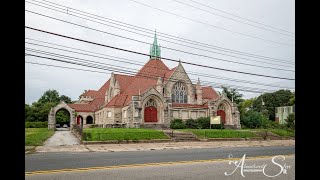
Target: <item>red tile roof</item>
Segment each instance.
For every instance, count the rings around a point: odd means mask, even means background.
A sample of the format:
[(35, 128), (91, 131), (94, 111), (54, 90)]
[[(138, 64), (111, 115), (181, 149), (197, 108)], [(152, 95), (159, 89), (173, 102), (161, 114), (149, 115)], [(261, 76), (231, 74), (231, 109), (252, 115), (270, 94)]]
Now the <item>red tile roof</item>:
[(167, 81), (173, 73), (176, 68), (177, 67), (173, 68), (169, 71), (167, 71), (167, 73), (165, 75), (164, 81)]
[(207, 99), (214, 100), (218, 98), (219, 96), (215, 90), (211, 87), (202, 87), (202, 99)]
[(113, 98), (112, 99), (105, 107), (123, 107), (126, 100), (128, 96), (129, 95), (120, 94), (118, 95), (117, 95)]
[[(163, 77), (166, 82), (170, 77), (176, 68), (169, 69), (161, 60), (150, 59), (139, 71), (135, 76), (129, 76), (125, 75), (115, 74), (115, 77), (119, 83), (120, 89), (120, 94), (116, 96), (107, 104), (103, 107), (122, 107), (128, 105), (131, 101), (132, 95), (138, 95), (140, 90), (141, 94), (150, 88), (155, 87), (158, 79), (158, 77)], [(109, 87), (110, 83), (110, 78), (98, 91), (94, 90), (89, 90), (83, 95), (87, 96), (91, 96), (94, 100), (86, 104), (67, 104), (72, 108), (79, 112), (94, 112), (101, 108), (104, 105), (106, 92)], [(214, 99), (218, 98), (218, 94), (210, 87), (202, 87), (203, 99)], [(204, 108), (208, 108), (207, 104), (201, 105), (184, 104), (180, 104), (174, 103), (172, 107), (185, 107)]]

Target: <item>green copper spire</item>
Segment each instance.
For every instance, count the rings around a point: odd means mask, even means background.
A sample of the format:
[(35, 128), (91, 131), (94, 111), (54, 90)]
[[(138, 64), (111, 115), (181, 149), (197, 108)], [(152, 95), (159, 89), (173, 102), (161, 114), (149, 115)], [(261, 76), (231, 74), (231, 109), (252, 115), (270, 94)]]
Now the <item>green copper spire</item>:
[(156, 30), (155, 32), (154, 41), (150, 48), (150, 56), (151, 58), (160, 59), (161, 54), (160, 45), (158, 45), (157, 41)]

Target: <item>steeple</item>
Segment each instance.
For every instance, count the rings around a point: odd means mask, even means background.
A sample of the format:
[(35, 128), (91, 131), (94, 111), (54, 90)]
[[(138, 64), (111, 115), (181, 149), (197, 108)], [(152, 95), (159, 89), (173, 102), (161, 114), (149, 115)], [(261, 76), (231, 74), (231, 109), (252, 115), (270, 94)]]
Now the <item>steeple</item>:
[(150, 58), (159, 59), (160, 59), (161, 54), (160, 45), (158, 45), (157, 41), (156, 30), (155, 32), (154, 41), (150, 48)]

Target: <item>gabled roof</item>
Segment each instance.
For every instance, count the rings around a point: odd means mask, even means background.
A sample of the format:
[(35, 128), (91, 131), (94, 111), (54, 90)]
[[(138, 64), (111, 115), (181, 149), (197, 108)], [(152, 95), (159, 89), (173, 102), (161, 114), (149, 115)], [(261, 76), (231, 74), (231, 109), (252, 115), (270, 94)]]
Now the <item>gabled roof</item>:
[(219, 96), (215, 90), (211, 87), (202, 87), (202, 99), (206, 99), (215, 100), (219, 98)]
[(140, 94), (144, 92), (149, 88), (156, 86), (157, 81), (159, 76), (160, 77), (165, 77), (165, 74), (171, 70), (160, 60), (152, 59), (150, 59), (139, 71), (136, 75), (132, 80), (132, 81), (123, 92), (123, 94), (127, 94), (128, 96), (125, 102), (125, 106), (129, 104), (133, 95), (138, 95), (140, 90)]
[(113, 98), (112, 99), (105, 107), (123, 107), (128, 96), (129, 95), (120, 94), (118, 95), (117, 95)]
[[(113, 97), (109, 103), (103, 107), (122, 107), (127, 106), (131, 102), (132, 96), (144, 93), (144, 92), (153, 87), (155, 87), (159, 77), (164, 78), (164, 81), (168, 81), (171, 76), (177, 67), (170, 69), (164, 64), (161, 60), (152, 58), (143, 66), (135, 76), (131, 76), (118, 74), (114, 74), (115, 79), (118, 81), (120, 88), (120, 94)], [(105, 100), (105, 95), (110, 85), (110, 78), (98, 91), (92, 90), (87, 91), (84, 95), (92, 97), (94, 101), (92, 101), (87, 104), (67, 104), (72, 108), (79, 112), (94, 112), (101, 108), (104, 104)], [(212, 87), (202, 87), (202, 99), (208, 99), (213, 100), (218, 98), (219, 96), (216, 92)], [(207, 108), (207, 104), (202, 105), (184, 104), (180, 104), (174, 103), (172, 107), (186, 107), (203, 108)]]

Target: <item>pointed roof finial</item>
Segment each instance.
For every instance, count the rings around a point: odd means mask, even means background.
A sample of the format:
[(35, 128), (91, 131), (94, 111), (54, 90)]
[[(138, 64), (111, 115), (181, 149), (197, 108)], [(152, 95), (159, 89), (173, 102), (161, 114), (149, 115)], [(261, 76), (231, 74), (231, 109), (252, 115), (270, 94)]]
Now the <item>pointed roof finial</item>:
[(161, 54), (160, 45), (158, 45), (156, 31), (155, 29), (154, 41), (152, 45), (151, 44), (150, 52), (150, 56), (151, 58), (160, 59)]
[(200, 85), (200, 78), (198, 77), (197, 85)]

